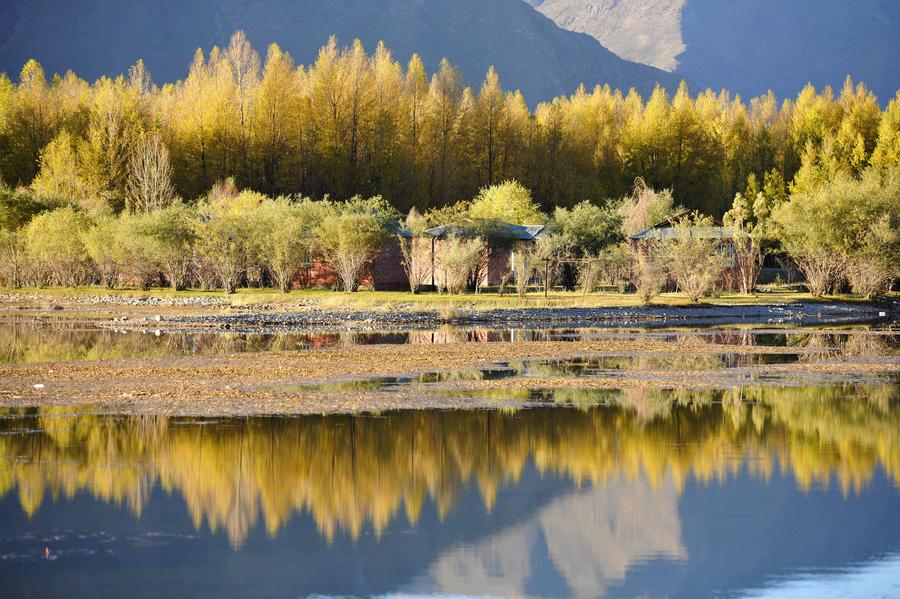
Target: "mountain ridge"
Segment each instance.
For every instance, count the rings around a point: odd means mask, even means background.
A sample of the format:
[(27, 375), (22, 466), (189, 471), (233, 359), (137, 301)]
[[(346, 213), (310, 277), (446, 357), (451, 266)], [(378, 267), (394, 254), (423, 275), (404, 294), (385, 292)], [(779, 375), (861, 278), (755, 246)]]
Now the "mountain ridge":
[(144, 0), (82, 0), (76, 4), (57, 0), (5, 0), (11, 4), (6, 29), (10, 33), (0, 47), (0, 70), (14, 76), (28, 58), (36, 58), (50, 72), (64, 72), (69, 69), (88, 79), (125, 72), (140, 56), (160, 83), (185, 77), (194, 50), (225, 44), (233, 31), (243, 29), (258, 50), (275, 41), (299, 63), (310, 64), (330, 35), (335, 34), (342, 45), (359, 38), (370, 50), (382, 39), (401, 61), (418, 52), (430, 71), (434, 71), (443, 56), (461, 68), (468, 85), (478, 86), (491, 65), (495, 66), (505, 87), (521, 90), (530, 105), (574, 92), (579, 85), (607, 84), (622, 89), (634, 87), (646, 96), (658, 82), (673, 90), (682, 77), (622, 59), (589, 35), (564, 30), (520, 0), (493, 0), (488, 3), (469, 0), (336, 0), (324, 4), (313, 0), (167, 0), (157, 3)]
[(838, 89), (847, 75), (865, 82), (884, 103), (894, 97), (900, 84), (900, 2), (893, 0), (791, 0), (758, 0), (751, 2), (736, 0), (524, 0), (562, 27), (589, 34), (624, 58), (665, 69), (714, 89), (725, 89), (750, 97), (764, 94), (771, 89), (781, 97), (793, 97), (809, 82), (819, 88), (829, 85)]

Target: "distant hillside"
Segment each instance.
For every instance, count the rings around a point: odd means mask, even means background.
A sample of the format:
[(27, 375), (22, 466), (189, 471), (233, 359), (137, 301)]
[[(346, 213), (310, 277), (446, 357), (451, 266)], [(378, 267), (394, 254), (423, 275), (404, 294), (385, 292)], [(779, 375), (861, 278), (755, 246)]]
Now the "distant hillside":
[(225, 44), (233, 30), (243, 29), (258, 49), (276, 41), (302, 64), (313, 61), (317, 52), (331, 34), (347, 45), (358, 36), (370, 50), (382, 39), (402, 61), (417, 51), (432, 71), (445, 55), (461, 68), (469, 84), (478, 85), (490, 65), (495, 65), (505, 88), (520, 88), (530, 104), (574, 91), (579, 84), (607, 83), (623, 90), (633, 86), (647, 94), (658, 81), (675, 88), (680, 77), (647, 66), (623, 60), (589, 36), (564, 30), (520, 0), (227, 0), (0, 0), (0, 69), (15, 77), (27, 58), (37, 58), (49, 72), (64, 72), (69, 69), (88, 79), (123, 72), (141, 56), (159, 83), (183, 78), (195, 49)]
[(686, 0), (525, 0), (565, 29), (585, 33), (598, 39), (605, 46), (625, 59), (650, 65), (673, 72), (678, 65), (677, 56), (685, 50), (681, 32), (681, 10)]
[(820, 87), (826, 84), (839, 88), (847, 74), (870, 85), (884, 103), (892, 97), (900, 86), (900, 2), (895, 0), (525, 0), (565, 28), (589, 34), (622, 57), (676, 72), (704, 86), (730, 89), (746, 96), (763, 94), (770, 88), (781, 96), (794, 96), (808, 81)]

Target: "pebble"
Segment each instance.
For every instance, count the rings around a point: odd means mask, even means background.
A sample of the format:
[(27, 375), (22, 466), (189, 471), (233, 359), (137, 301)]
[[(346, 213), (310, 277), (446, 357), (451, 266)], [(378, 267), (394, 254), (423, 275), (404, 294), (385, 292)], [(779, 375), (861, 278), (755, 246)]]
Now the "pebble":
[(829, 324), (861, 321), (883, 315), (874, 306), (836, 304), (797, 303), (788, 305), (768, 305), (740, 306), (707, 304), (696, 307), (666, 307), (662, 306), (591, 308), (538, 308), (478, 310), (471, 308), (455, 308), (452, 317), (436, 311), (390, 310), (316, 310), (269, 312), (257, 308), (253, 311), (213, 315), (166, 317), (168, 323), (242, 331), (331, 328), (350, 330), (367, 330), (377, 328), (430, 328), (443, 323), (464, 326), (539, 327), (554, 323), (581, 327), (598, 326), (602, 327), (656, 325), (698, 326), (738, 322), (745, 323), (768, 323)]
[[(222, 297), (200, 296), (180, 297), (131, 296), (109, 295), (93, 295), (76, 298), (78, 299), (72, 303), (94, 305), (99, 304), (137, 306), (230, 306), (230, 300)], [(46, 296), (36, 293), (5, 292), (0, 294), (0, 301), (18, 301), (25, 300), (46, 301)], [(64, 306), (54, 305), (49, 308), (55, 311), (63, 310)]]

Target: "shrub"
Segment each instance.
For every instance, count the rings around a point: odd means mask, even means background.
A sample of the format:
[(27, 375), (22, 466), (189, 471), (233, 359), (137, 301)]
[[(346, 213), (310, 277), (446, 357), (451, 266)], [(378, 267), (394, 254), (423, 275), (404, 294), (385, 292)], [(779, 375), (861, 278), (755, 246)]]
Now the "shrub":
[(211, 193), (198, 209), (198, 216), (195, 227), (197, 251), (201, 259), (213, 274), (218, 283), (226, 293), (233, 293), (254, 254), (252, 223), (255, 217), (255, 211), (266, 198), (260, 194), (244, 190), (237, 195), (218, 193)]
[(42, 285), (53, 284), (68, 286), (76, 286), (87, 282), (90, 263), (82, 238), (90, 225), (89, 218), (69, 206), (35, 216), (25, 230), (25, 242), (27, 253), (33, 267), (33, 276), (35, 283)]
[(366, 199), (357, 196), (344, 204), (333, 204), (314, 231), (317, 247), (326, 262), (336, 270), (345, 291), (354, 293), (359, 287), (361, 277), (366, 266), (390, 236), (388, 227), (396, 215), (392, 208), (379, 196)]
[(712, 227), (712, 221), (707, 217), (694, 215), (683, 219), (674, 225), (674, 237), (665, 242), (666, 262), (668, 271), (680, 290), (686, 294), (694, 304), (713, 290), (725, 266), (725, 258), (718, 250), (721, 240), (697, 235), (698, 229)]
[(661, 293), (667, 281), (667, 277), (665, 267), (661, 264), (655, 261), (649, 256), (642, 252), (638, 252), (635, 262), (633, 272), (633, 283), (636, 289), (637, 294), (641, 301), (646, 304)]
[(479, 271), (484, 258), (484, 241), (479, 237), (465, 239), (454, 235), (449, 236), (437, 242), (435, 256), (436, 265), (443, 276), (439, 284), (451, 294), (457, 294), (465, 291), (471, 278), (473, 271)]

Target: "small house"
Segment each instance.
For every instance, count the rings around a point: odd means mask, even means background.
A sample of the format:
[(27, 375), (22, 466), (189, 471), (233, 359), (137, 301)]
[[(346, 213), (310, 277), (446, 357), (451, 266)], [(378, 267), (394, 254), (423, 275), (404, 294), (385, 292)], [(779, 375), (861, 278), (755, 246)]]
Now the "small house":
[[(715, 251), (725, 256), (725, 265), (720, 282), (721, 287), (732, 290), (739, 288), (739, 275), (737, 262), (735, 230), (726, 226), (720, 221), (713, 219), (713, 224), (709, 226), (696, 226), (691, 228), (689, 234), (694, 238), (718, 240)], [(686, 210), (670, 217), (654, 225), (643, 231), (630, 235), (628, 241), (632, 249), (632, 254), (637, 255), (639, 251), (652, 258), (665, 251), (665, 244), (679, 235), (675, 227), (679, 222), (694, 213)]]
[[(483, 236), (483, 240), (486, 259), (479, 280), (479, 286), (497, 286), (512, 273), (514, 255), (516, 251), (526, 245), (534, 244), (546, 230), (545, 225), (518, 225), (500, 222), (492, 224), (489, 234)], [(431, 260), (431, 275), (429, 284), (439, 286), (442, 275), (437, 257), (443, 243), (447, 243), (448, 238), (453, 235), (465, 237), (467, 232), (460, 227), (453, 225), (444, 225), (425, 230), (425, 236), (416, 241), (415, 252), (428, 252), (427, 260)]]

